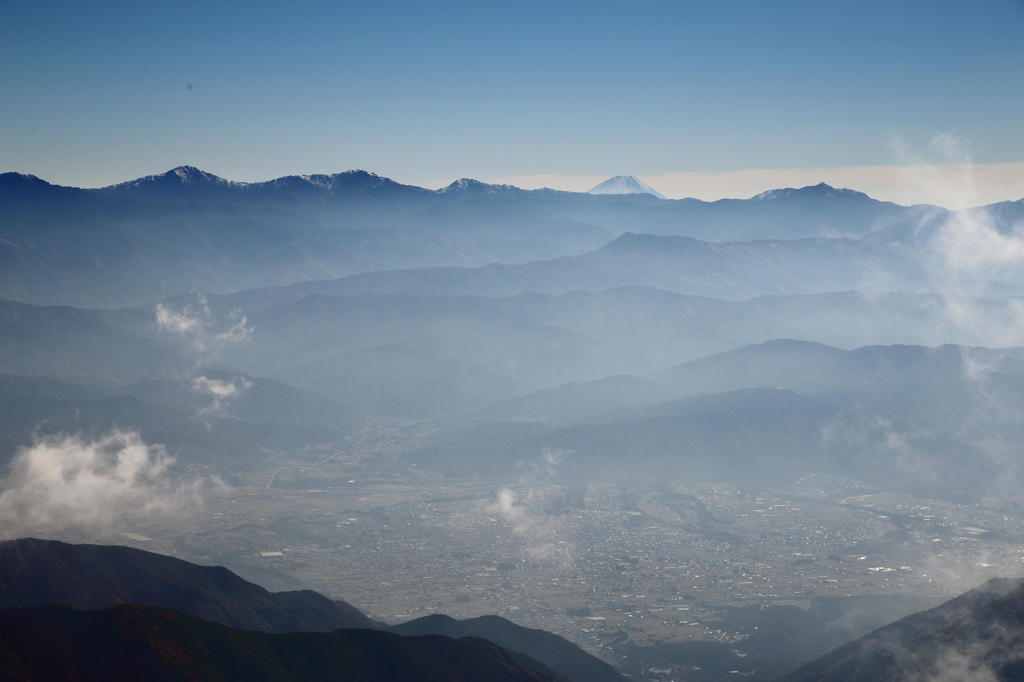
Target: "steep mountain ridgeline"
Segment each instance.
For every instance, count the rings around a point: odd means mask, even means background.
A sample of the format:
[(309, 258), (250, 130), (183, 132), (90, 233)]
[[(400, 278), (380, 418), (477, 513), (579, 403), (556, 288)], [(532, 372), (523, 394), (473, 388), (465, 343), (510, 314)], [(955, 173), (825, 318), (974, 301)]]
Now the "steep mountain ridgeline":
[(601, 225), (616, 235), (644, 225), (651, 234), (678, 234), (719, 241), (770, 237), (788, 239), (826, 235), (853, 236), (905, 222), (920, 223), (922, 215), (945, 213), (935, 206), (904, 207), (872, 199), (861, 192), (833, 188), (823, 183), (810, 187), (773, 190), (748, 199), (658, 201), (649, 193), (578, 193), (549, 190), (524, 190), (508, 185), (494, 185), (464, 178), (436, 191), (401, 184), (365, 171), (351, 171), (329, 175), (289, 176), (265, 182), (249, 183), (231, 182), (192, 167), (179, 167), (168, 172), (92, 191), (138, 201), (237, 204), (268, 206), (360, 218), (368, 224), (374, 218), (397, 220), (428, 208), (471, 202), (502, 204)]
[[(359, 189), (340, 191), (344, 178), (335, 183), (331, 202), (305, 196), (290, 185), (320, 187), (298, 177), (275, 185), (285, 201), (258, 201), (251, 192), (240, 202), (232, 202), (233, 192), (244, 185), (215, 179), (194, 169), (177, 169), (184, 178), (169, 172), (180, 184), (138, 182), (109, 192), (52, 186), (37, 178), (11, 173), (0, 175), (0, 262), (7, 264), (0, 279), (0, 296), (31, 303), (115, 307), (141, 304), (185, 292), (223, 293), (255, 287), (337, 277), (367, 271), (449, 264), (475, 266), (497, 261), (518, 262), (584, 252), (606, 243), (611, 237), (601, 228), (537, 211), (507, 212), (471, 210), (465, 215), (426, 215), (421, 228), (409, 216), (429, 208), (415, 203), (416, 194), (439, 195), (412, 187), (412, 194), (367, 194)], [(323, 206), (334, 207), (324, 215)]]

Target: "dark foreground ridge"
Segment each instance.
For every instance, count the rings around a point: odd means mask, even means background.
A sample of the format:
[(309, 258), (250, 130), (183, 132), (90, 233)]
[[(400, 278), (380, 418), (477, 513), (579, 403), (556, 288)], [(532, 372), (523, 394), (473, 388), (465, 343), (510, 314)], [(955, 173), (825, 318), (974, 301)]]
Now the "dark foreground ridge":
[(560, 636), (543, 630), (523, 627), (497, 616), (485, 616), (463, 620), (458, 620), (442, 614), (435, 614), (390, 627), (392, 632), (404, 635), (443, 635), (454, 638), (479, 637), (516, 652), (520, 652), (566, 674), (574, 682), (613, 682), (623, 680), (623, 676), (611, 666), (586, 652)]
[(272, 593), (242, 579), (224, 567), (200, 565), (130, 547), (74, 544), (27, 538), (0, 543), (0, 608), (44, 606), (62, 604), (78, 609), (101, 609), (127, 603), (160, 607), (235, 628), (271, 633), (324, 632), (338, 628), (387, 629), (400, 635), (442, 635), (453, 638), (478, 637), (537, 661), (567, 676), (573, 682), (615, 682), (624, 679), (615, 669), (562, 637), (545, 631), (523, 627), (495, 615), (460, 621), (439, 614), (391, 627), (371, 619), (349, 603), (331, 599), (311, 590)]
[(273, 593), (244, 580), (224, 567), (197, 565), (171, 557), (122, 546), (78, 545), (27, 538), (0, 543), (0, 607), (26, 607), (62, 604), (78, 609), (100, 609), (124, 603), (159, 606), (232, 627), (267, 632), (323, 631), (339, 628), (377, 628), (382, 626), (345, 601), (333, 601), (311, 590)]
[(1024, 679), (1024, 579), (994, 579), (935, 608), (909, 616), (877, 630), (804, 665), (785, 678), (786, 682), (895, 682), (908, 679), (931, 679), (998, 680), (1005, 682)]
[(38, 682), (73, 680), (128, 680), (143, 681), (199, 680), (252, 682), (334, 680), (341, 682), (381, 682), (399, 680), (410, 682), (567, 682), (567, 678), (545, 666), (479, 638), (453, 639), (436, 635), (405, 637), (378, 631), (358, 629), (318, 633), (272, 634), (234, 629), (158, 607), (121, 605), (102, 610), (80, 611), (64, 606), (0, 609), (0, 680), (32, 680)]

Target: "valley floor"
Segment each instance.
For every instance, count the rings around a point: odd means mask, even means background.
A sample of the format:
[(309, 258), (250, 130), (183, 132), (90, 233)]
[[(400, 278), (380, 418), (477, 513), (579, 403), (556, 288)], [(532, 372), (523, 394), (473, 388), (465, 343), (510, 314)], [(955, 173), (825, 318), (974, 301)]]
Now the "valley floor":
[(276, 590), (306, 587), (351, 603), (380, 620), (395, 623), (434, 612), (461, 618), (497, 613), (521, 624), (558, 633), (611, 662), (621, 664), (625, 640), (639, 646), (703, 640), (730, 643), (740, 657), (749, 631), (723, 616), (730, 607), (789, 604), (805, 608), (820, 597), (900, 594), (924, 606), (955, 595), (993, 576), (1017, 576), (1024, 566), (1018, 547), (1024, 532), (1024, 503), (1020, 500), (986, 500), (980, 504), (962, 504), (870, 490), (853, 481), (812, 475), (750, 491), (724, 484), (683, 482), (633, 482), (616, 485), (565, 486), (549, 483), (540, 471), (514, 481), (449, 481), (396, 463), (405, 439), (416, 437), (394, 428), (380, 428), (343, 453), (323, 448), (282, 457), (273, 468), (239, 477), (228, 494), (212, 500), (195, 516), (123, 527), (100, 541), (132, 545), (203, 563), (224, 564), (242, 576)]

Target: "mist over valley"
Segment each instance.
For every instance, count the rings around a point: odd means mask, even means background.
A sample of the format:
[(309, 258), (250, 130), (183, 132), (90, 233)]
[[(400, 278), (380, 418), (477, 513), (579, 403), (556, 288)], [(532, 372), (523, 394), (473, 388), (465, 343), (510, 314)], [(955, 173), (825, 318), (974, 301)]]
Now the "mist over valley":
[[(942, 603), (990, 578), (1021, 576), (1024, 500), (1020, 495), (1024, 414), (1024, 312), (1020, 233), (1024, 200), (953, 211), (930, 205), (903, 206), (827, 185), (771, 190), (748, 199), (669, 200), (636, 178), (615, 177), (589, 193), (525, 189), (464, 179), (432, 191), (359, 170), (243, 184), (186, 166), (95, 190), (63, 187), (28, 174), (0, 173), (0, 529), (0, 600), (8, 642), (40, 629), (86, 642), (90, 630), (132, 643), (134, 623), (152, 623), (164, 650), (246, 676), (235, 648), (264, 647), (258, 667), (303, 679), (333, 665), (332, 650), (376, 666), (411, 655), (421, 670), (472, 659), (494, 679), (734, 679), (827, 679), (887, 665), (892, 680), (909, 669), (873, 656), (869, 639), (845, 644), (882, 626), (897, 627), (921, 670), (955, 655), (965, 670), (1016, 671), (1017, 649), (976, 637), (937, 654), (931, 630), (888, 623)], [(157, 679), (175, 665), (155, 654), (132, 661), (96, 648), (95, 664)], [(12, 667), (56, 679), (77, 665), (7, 645)], [(972, 618), (1018, 588), (1015, 581), (970, 601)], [(177, 624), (176, 611), (204, 621)], [(300, 650), (308, 667), (288, 668)], [(201, 629), (215, 646), (189, 638)]]

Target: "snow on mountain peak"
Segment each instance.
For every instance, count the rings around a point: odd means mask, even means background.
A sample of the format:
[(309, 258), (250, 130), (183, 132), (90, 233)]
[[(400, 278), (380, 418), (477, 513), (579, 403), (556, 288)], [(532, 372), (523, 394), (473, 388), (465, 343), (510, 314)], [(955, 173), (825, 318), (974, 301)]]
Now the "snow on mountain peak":
[(662, 199), (667, 198), (641, 180), (632, 175), (626, 176), (619, 175), (609, 179), (601, 183), (588, 191), (587, 194), (649, 194)]
[(231, 182), (192, 166), (179, 166), (164, 174), (168, 177), (172, 175), (177, 176), (183, 183), (193, 183), (202, 182), (222, 184)]
[(823, 182), (816, 185), (806, 186), (798, 189), (790, 188), (768, 190), (752, 197), (751, 201), (764, 201), (792, 197), (809, 198), (842, 197), (854, 197), (868, 199), (867, 195), (853, 190), (833, 187)]
[(519, 190), (515, 187), (507, 184), (491, 184), (469, 178), (461, 178), (436, 191), (439, 193), (445, 193), (457, 191), (472, 191), (490, 193), (505, 192)]

